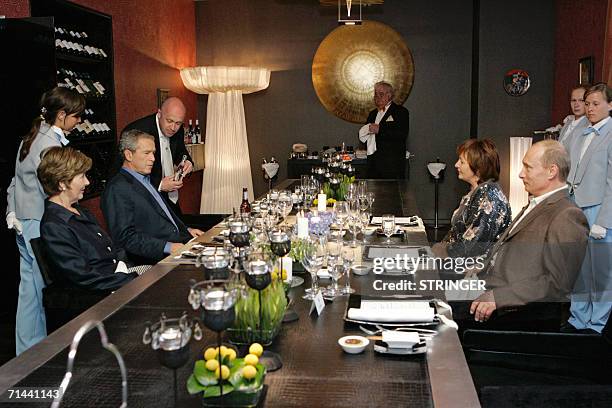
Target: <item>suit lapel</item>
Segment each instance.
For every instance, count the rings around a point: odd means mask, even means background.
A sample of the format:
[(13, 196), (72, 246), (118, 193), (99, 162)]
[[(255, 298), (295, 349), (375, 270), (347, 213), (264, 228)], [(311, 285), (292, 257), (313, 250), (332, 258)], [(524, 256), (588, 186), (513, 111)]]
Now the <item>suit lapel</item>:
[(520, 221), (513, 230), (509, 232), (506, 239), (510, 239), (511, 238), (527, 226), (534, 219), (538, 217), (541, 213), (545, 211), (548, 206), (554, 203), (567, 196), (567, 190), (564, 189), (552, 195), (539, 204)]
[(387, 110), (379, 123), (379, 125), (382, 124), (387, 121), (388, 117), (391, 116), (391, 115), (395, 108), (395, 105), (392, 101), (388, 109)]
[(169, 219), (167, 215), (163, 209), (149, 191), (137, 180), (130, 174), (122, 170), (121, 174), (123, 174), (127, 181), (133, 185), (138, 194), (142, 196), (155, 208), (159, 215), (167, 220), (172, 223), (174, 221)]

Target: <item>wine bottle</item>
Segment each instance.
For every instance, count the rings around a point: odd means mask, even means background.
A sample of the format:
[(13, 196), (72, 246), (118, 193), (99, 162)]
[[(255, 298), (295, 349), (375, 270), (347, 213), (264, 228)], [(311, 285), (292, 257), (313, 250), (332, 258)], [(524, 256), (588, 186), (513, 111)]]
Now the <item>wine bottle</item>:
[(199, 126), (199, 121), (197, 118), (195, 122), (195, 127), (194, 131), (195, 135), (195, 142), (193, 142), (198, 144), (201, 143), (201, 130)]
[(247, 187), (243, 188), (243, 197), (242, 202), (240, 206), (240, 213), (243, 214), (250, 214), (251, 212), (251, 207), (248, 200), (248, 192)]
[(189, 121), (189, 125), (187, 134), (186, 136), (187, 144), (191, 144), (192, 143), (193, 135), (193, 122), (191, 118)]

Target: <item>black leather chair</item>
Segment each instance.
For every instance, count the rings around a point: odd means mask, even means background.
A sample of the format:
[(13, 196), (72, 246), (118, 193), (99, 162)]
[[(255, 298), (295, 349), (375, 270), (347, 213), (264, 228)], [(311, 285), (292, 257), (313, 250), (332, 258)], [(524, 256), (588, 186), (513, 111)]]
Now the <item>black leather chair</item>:
[(62, 278), (60, 273), (54, 270), (47, 254), (46, 247), (41, 238), (35, 238), (30, 240), (31, 245), (42, 276), (46, 286), (43, 290), (43, 304), (45, 308), (47, 332), (50, 333), (57, 329), (106, 297), (111, 291), (88, 290), (76, 287), (71, 285)]
[[(589, 406), (612, 406), (612, 379), (609, 368), (612, 364), (612, 342), (605, 337), (612, 331), (612, 319), (609, 319), (602, 335), (596, 334), (576, 334), (549, 332), (511, 331), (469, 329), (464, 331), (462, 341), (467, 361), (483, 406), (561, 406), (576, 407), (589, 400)], [(509, 398), (512, 404), (499, 404)]]

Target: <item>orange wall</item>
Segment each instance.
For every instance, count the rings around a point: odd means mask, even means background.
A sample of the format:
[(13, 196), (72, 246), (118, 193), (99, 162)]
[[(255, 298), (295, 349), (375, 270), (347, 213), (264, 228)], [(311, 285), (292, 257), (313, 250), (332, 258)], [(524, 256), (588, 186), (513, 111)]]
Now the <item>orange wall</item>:
[(572, 87), (578, 84), (578, 74), (579, 70), (578, 60), (584, 57), (593, 56), (595, 64), (594, 75), (594, 82), (602, 81), (602, 74), (604, 67), (604, 40), (606, 28), (608, 1), (604, 0), (557, 0), (557, 10), (554, 64), (555, 63), (553, 95), (551, 109), (552, 113), (551, 118), (554, 123), (559, 123), (566, 115), (570, 114), (569, 101), (569, 94)]
[[(170, 89), (170, 95), (180, 97), (188, 109), (187, 118), (197, 118), (197, 96), (183, 87), (179, 72), (180, 68), (194, 66), (196, 62), (195, 17), (195, 8), (193, 0), (139, 0), (123, 1), (77, 0), (73, 2), (113, 16), (114, 70), (117, 123), (118, 133), (128, 123), (138, 118), (154, 112), (157, 104), (156, 88)], [(29, 17), (29, 0), (3, 0), (0, 4), (0, 14), (10, 18)], [(181, 199), (183, 210), (188, 213), (199, 213), (200, 186), (192, 185), (189, 190), (189, 196)], [(100, 215), (98, 198), (82, 203)], [(198, 179), (194, 177), (189, 182), (194, 183)]]

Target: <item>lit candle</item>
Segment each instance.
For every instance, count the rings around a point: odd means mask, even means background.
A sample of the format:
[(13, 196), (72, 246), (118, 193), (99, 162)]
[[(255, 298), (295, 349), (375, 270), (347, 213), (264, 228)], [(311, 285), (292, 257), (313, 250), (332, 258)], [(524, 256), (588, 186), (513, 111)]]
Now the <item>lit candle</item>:
[(308, 236), (308, 219), (301, 214), (298, 214), (297, 219), (297, 230), (298, 238), (307, 238)]
[(325, 212), (326, 210), (326, 193), (325, 195), (322, 191), (319, 195), (318, 193), (318, 204), (317, 208), (319, 212)]

